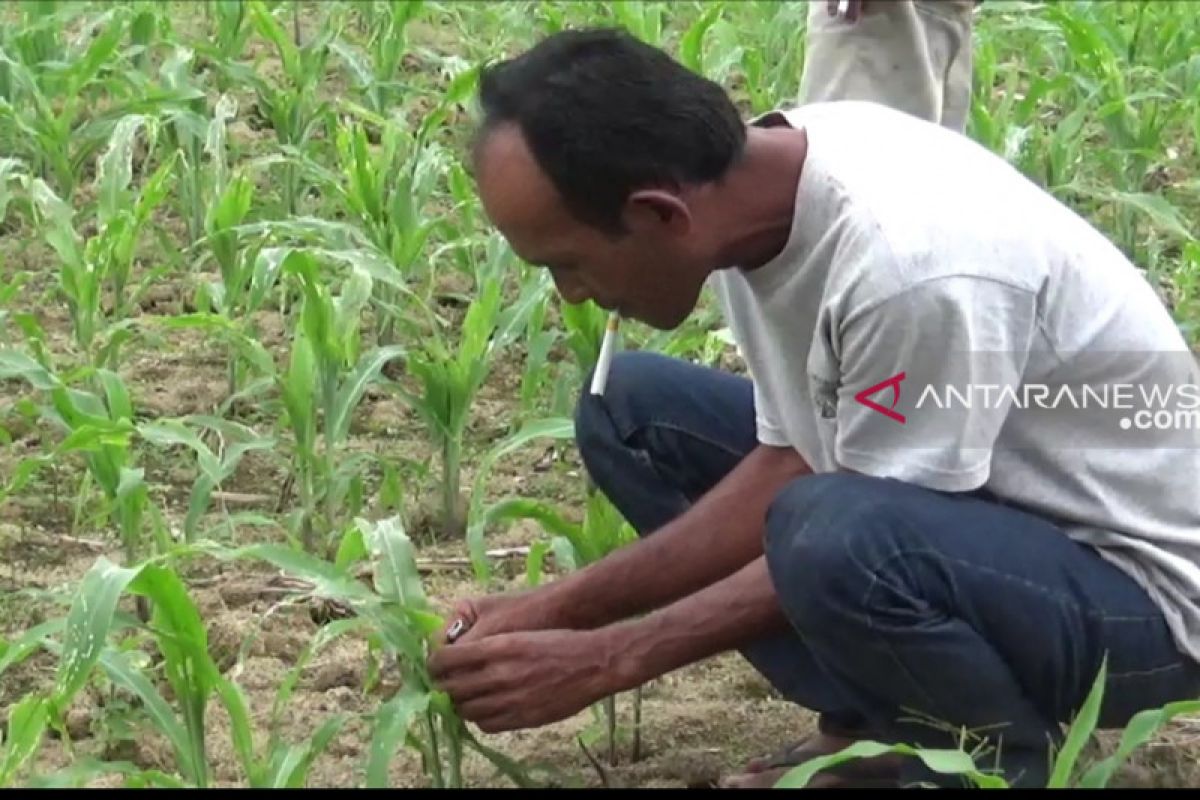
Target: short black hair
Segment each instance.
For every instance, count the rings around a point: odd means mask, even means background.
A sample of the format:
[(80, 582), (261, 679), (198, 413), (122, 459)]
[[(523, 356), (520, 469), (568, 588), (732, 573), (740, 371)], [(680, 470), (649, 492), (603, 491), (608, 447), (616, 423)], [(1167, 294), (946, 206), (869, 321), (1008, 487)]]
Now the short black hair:
[(717, 180), (742, 156), (746, 137), (745, 124), (724, 88), (679, 64), (670, 55), (617, 28), (594, 28), (557, 32), (521, 55), (481, 70), (479, 96), (484, 117), (476, 139), (477, 146), (499, 123), (517, 123), (536, 161), (563, 197), (567, 208), (579, 220), (613, 235), (622, 233), (621, 208), (631, 192), (646, 185), (680, 186)]

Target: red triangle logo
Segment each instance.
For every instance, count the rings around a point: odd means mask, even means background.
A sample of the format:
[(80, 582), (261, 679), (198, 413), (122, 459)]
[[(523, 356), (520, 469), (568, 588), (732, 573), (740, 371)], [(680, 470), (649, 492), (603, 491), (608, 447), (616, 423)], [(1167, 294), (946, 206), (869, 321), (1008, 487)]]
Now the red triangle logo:
[[(906, 377), (906, 372), (901, 372), (856, 394), (854, 399), (865, 406), (903, 424), (906, 422), (906, 417), (894, 410), (900, 399), (900, 384)], [(883, 406), (870, 399), (869, 396), (889, 387), (893, 390), (893, 397), (890, 407)]]

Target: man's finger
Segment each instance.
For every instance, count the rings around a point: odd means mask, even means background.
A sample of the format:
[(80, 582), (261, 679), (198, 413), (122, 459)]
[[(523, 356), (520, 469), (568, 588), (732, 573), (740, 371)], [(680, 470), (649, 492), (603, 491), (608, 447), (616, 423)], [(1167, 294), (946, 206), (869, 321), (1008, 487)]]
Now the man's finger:
[(534, 713), (524, 704), (529, 701), (512, 694), (498, 697), (494, 707), (477, 706), (470, 709), (471, 716), (464, 716), (476, 725), (483, 733), (494, 734), (536, 727), (547, 722)]
[(486, 665), (492, 648), (486, 638), (475, 642), (460, 640), (452, 646), (444, 646), (435, 650), (429, 658), (427, 665), (432, 677), (438, 681), (460, 670), (470, 670)]
[(455, 709), (462, 718), (475, 722), (483, 719), (503, 717), (518, 705), (518, 701), (510, 691), (486, 694), (455, 704)]
[(507, 690), (507, 682), (497, 678), (491, 669), (485, 667), (475, 672), (459, 672), (438, 682), (439, 688), (447, 694), (461, 714), (461, 706)]

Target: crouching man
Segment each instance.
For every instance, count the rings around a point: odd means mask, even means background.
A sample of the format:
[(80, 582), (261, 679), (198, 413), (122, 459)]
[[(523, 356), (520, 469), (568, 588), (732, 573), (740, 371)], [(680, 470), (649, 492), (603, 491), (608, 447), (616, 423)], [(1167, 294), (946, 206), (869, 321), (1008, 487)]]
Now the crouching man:
[[(738, 650), (787, 698), (820, 714), (820, 733), (728, 779), (728, 785), (770, 784), (788, 767), (861, 738), (951, 748), (963, 730), (985, 738), (993, 750), (980, 761), (1020, 786), (1044, 785), (1053, 751), (1107, 658), (1103, 725), (1120, 725), (1139, 710), (1200, 694), (1200, 450), (1195, 430), (1165, 431), (1129, 422), (1134, 410), (1112, 405), (1143, 387), (1195, 384), (1194, 363), (1168, 312), (1135, 267), (1095, 229), (988, 150), (945, 127), (866, 101), (818, 103), (744, 122), (720, 87), (689, 72), (662, 52), (617, 31), (563, 32), (487, 72), (480, 83), (485, 120), (474, 151), (480, 196), (488, 217), (523, 259), (549, 269), (566, 302), (590, 300), (662, 330), (679, 326), (711, 285), (750, 372), (747, 378), (635, 351), (615, 358), (604, 396), (583, 395), (577, 410), (577, 442), (591, 477), (643, 536), (605, 560), (535, 590), (475, 598), (456, 609), (468, 631), (432, 656), (430, 668), (463, 716), (487, 733), (543, 725), (571, 716), (600, 699), (724, 651)], [(908, 759), (856, 764), (832, 777), (845, 783), (947, 782)]]

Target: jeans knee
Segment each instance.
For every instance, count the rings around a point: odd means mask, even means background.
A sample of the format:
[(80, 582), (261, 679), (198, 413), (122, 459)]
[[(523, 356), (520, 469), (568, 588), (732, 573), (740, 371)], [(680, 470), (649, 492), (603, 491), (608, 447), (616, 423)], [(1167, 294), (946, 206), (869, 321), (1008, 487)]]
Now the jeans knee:
[(588, 452), (617, 438), (622, 439), (639, 426), (640, 410), (644, 404), (639, 398), (654, 388), (661, 373), (661, 361), (664, 357), (649, 352), (629, 351), (615, 354), (611, 362), (603, 395), (592, 395), (591, 388), (593, 371), (588, 374), (581, 388), (574, 415), (577, 444), (586, 462)]
[(861, 599), (871, 575), (865, 562), (871, 560), (870, 550), (882, 545), (880, 520), (886, 518), (879, 498), (871, 496), (879, 480), (845, 473), (830, 473), (803, 477), (791, 482), (778, 493), (768, 510), (766, 518), (764, 549), (769, 572), (782, 606), (792, 622), (802, 634), (830, 625), (832, 615), (846, 610)]

